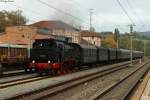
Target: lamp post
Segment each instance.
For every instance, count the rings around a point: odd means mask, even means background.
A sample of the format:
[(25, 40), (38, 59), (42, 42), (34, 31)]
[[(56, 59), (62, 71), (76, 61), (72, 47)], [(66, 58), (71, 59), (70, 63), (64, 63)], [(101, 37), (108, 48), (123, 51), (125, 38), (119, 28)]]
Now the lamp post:
[(133, 38), (133, 26), (136, 26), (132, 24), (128, 26), (130, 26), (130, 66), (133, 66), (133, 40), (132, 42)]
[(142, 40), (144, 41), (144, 61), (146, 57), (146, 40)]
[(133, 66), (133, 60), (132, 62), (133, 58), (132, 60), (133, 56), (133, 43), (132, 39), (133, 41), (133, 36), (131, 34), (130, 39), (130, 44), (131, 42), (130, 49), (130, 66)]

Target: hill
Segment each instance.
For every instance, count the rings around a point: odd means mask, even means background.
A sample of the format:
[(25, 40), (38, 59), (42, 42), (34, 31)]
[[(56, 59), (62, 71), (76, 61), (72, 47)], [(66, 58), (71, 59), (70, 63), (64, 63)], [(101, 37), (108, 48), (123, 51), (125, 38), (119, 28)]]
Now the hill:
[(142, 36), (149, 37), (150, 39), (150, 31), (146, 31), (144, 32), (138, 32), (140, 36)]

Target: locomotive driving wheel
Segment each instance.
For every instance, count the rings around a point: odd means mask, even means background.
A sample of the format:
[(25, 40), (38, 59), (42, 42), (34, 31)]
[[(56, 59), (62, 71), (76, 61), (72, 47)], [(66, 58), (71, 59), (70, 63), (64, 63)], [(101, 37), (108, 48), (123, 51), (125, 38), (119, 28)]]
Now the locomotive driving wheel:
[(67, 65), (63, 64), (60, 68), (60, 71), (61, 75), (66, 74), (67, 73), (66, 68), (65, 66)]

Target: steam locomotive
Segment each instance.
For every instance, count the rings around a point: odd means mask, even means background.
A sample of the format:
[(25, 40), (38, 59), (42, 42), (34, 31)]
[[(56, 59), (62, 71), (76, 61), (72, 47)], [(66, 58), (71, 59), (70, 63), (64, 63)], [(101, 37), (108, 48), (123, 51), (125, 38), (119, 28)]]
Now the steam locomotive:
[[(130, 50), (121, 49), (107, 48), (101, 47), (97, 47), (93, 45), (89, 45), (81, 44), (71, 43), (64, 41), (53, 39), (38, 39), (33, 43), (33, 47), (30, 51), (30, 64), (28, 67), (28, 69), (35, 69), (39, 74), (48, 73), (46, 74), (53, 73), (57, 73), (58, 71), (63, 74), (64, 73), (68, 71), (72, 70), (77, 67), (79, 68), (80, 66), (84, 65), (88, 65), (98, 63), (107, 63), (112, 62), (129, 60), (130, 58)], [(133, 51), (133, 59), (142, 58), (143, 56), (143, 52), (137, 51)]]

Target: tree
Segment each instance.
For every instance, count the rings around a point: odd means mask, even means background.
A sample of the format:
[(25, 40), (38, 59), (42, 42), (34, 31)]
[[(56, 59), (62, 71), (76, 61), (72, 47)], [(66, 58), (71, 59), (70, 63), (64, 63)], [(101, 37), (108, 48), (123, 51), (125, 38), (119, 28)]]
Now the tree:
[(4, 11), (0, 11), (0, 32), (4, 32), (5, 31), (5, 27), (8, 26), (20, 25), (24, 25), (28, 22), (27, 21), (26, 17), (22, 15), (22, 11), (21, 10), (13, 11), (8, 11), (2, 10)]
[(116, 47), (116, 43), (113, 37), (113, 35), (111, 35), (104, 37), (102, 40), (102, 46), (107, 47), (115, 48)]
[(119, 39), (119, 48), (126, 49), (130, 49), (130, 39), (128, 35), (121, 35)]
[(114, 35), (114, 39), (117, 45), (116, 45), (118, 49), (118, 42), (120, 34), (119, 30), (117, 29), (119, 28), (115, 28)]

